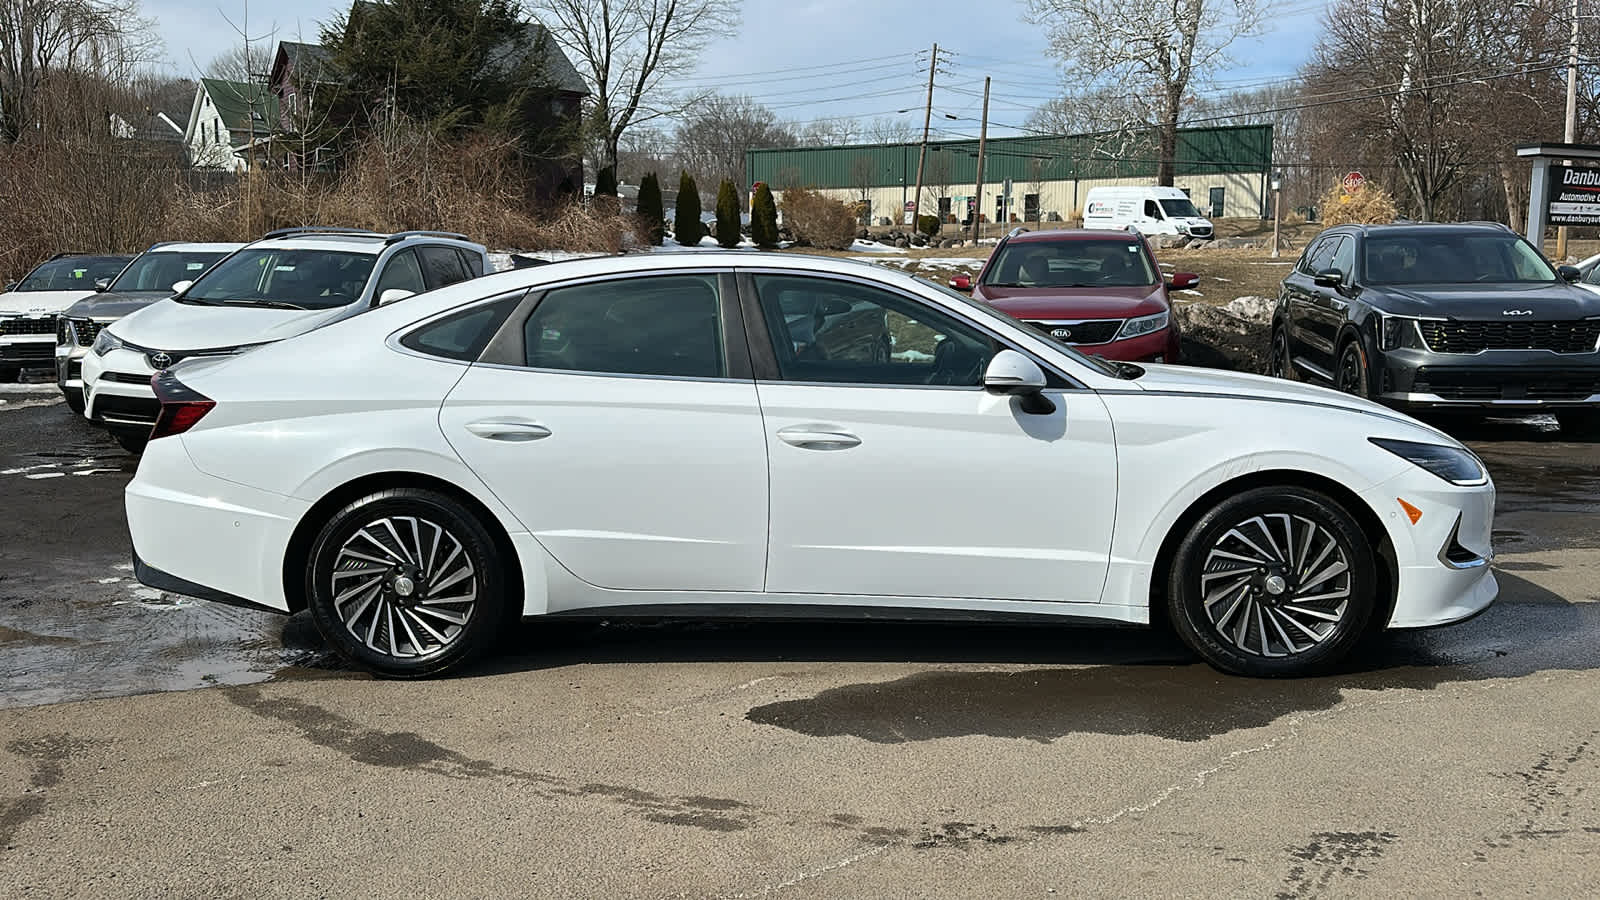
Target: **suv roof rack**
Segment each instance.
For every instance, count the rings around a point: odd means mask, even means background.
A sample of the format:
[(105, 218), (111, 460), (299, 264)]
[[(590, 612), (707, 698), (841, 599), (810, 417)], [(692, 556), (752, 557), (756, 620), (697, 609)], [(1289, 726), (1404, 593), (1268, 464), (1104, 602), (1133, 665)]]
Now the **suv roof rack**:
[(1004, 239), (1008, 239), (1020, 233), (1027, 233), (1030, 229), (1020, 225), (1011, 230), (1006, 234)]
[(90, 255), (86, 252), (82, 251), (68, 251), (57, 253), (49, 258), (47, 261), (53, 261), (59, 259), (77, 256), (81, 256)]
[(1488, 220), (1471, 220), (1459, 224), (1495, 227), (1507, 231), (1515, 232), (1510, 226), (1503, 222)]
[(260, 239), (265, 240), (278, 238), (320, 234), (360, 236), (383, 236), (378, 232), (367, 229), (335, 226), (303, 226), (277, 229), (268, 232)]
[(452, 232), (429, 230), (408, 230), (389, 235), (385, 240), (385, 244), (393, 244), (414, 237), (433, 237), (453, 239), (464, 241), (471, 241), (466, 235)]

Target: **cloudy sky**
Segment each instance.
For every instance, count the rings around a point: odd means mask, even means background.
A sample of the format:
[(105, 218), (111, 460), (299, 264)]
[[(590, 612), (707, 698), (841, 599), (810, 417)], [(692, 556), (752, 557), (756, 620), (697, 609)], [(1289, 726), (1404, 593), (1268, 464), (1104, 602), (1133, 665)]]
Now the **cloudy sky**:
[[(1060, 89), (1061, 74), (1046, 54), (1045, 35), (1021, 19), (1022, 3), (991, 0), (748, 0), (742, 26), (706, 47), (699, 68), (683, 85), (752, 95), (788, 119), (802, 121), (839, 116), (898, 116), (921, 126), (919, 113), (896, 111), (921, 106), (924, 99), (927, 51), (935, 42), (953, 54), (943, 66), (935, 93), (935, 122), (949, 136), (976, 135), (984, 75), (994, 77), (991, 120), (1000, 135), (1010, 132), (1003, 125), (1021, 125), (1031, 109)], [(238, 28), (267, 43), (280, 39), (315, 41), (320, 24), (342, 7), (327, 0), (276, 0), (270, 4), (223, 0), (205, 6), (174, 0), (145, 0), (145, 12), (157, 20), (172, 74), (195, 76), (215, 54), (241, 41)], [(1304, 59), (1323, 4), (1320, 0), (1283, 0), (1267, 34), (1233, 48), (1234, 66), (1217, 76), (1223, 87), (1290, 76)]]

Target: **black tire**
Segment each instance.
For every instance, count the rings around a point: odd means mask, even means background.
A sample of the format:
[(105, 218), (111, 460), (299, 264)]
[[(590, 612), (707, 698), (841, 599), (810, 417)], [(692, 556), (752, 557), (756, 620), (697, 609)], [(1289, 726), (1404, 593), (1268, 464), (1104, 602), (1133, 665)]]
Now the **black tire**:
[(1578, 440), (1589, 441), (1600, 440), (1600, 410), (1584, 409), (1582, 410), (1558, 411), (1556, 415), (1563, 437), (1569, 440)]
[(1280, 326), (1273, 330), (1271, 353), (1269, 364), (1269, 374), (1275, 377), (1291, 381), (1298, 381), (1292, 361), (1286, 330)]
[(0, 367), (0, 383), (15, 383), (19, 381), (21, 370), (19, 367)]
[(1334, 386), (1342, 392), (1365, 398), (1370, 398), (1370, 382), (1366, 355), (1359, 339), (1350, 338), (1341, 347), (1336, 367)]
[[(1377, 605), (1378, 558), (1358, 523), (1338, 502), (1320, 492), (1298, 487), (1260, 487), (1224, 499), (1191, 526), (1176, 550), (1167, 577), (1168, 617), (1180, 638), (1213, 667), (1228, 673), (1257, 677), (1292, 677), (1318, 673), (1339, 662), (1362, 640)], [(1293, 548), (1309, 533), (1312, 541), (1301, 554), (1313, 560), (1293, 559), (1296, 549), (1280, 550), (1279, 541)], [(1265, 566), (1233, 561), (1247, 556), (1272, 560)], [(1299, 537), (1287, 536), (1282, 529), (1293, 523)], [(1255, 523), (1275, 530), (1264, 537)], [(1257, 550), (1236, 535), (1245, 532)], [(1327, 548), (1328, 555), (1318, 559), (1320, 548)]]
[(84, 396), (81, 390), (62, 388), (63, 399), (68, 408), (76, 415), (82, 416), (85, 406)]
[[(305, 590), (313, 620), (331, 647), (355, 665), (384, 677), (405, 679), (435, 676), (466, 666), (490, 650), (519, 610), (512, 610), (502, 573), (508, 569), (490, 533), (474, 512), (447, 495), (425, 489), (401, 488), (374, 493), (345, 505), (328, 519), (313, 543), (308, 560)], [(412, 558), (409, 538), (418, 546), (431, 543), (436, 532), (447, 549), (457, 544), (469, 569), (465, 580), (472, 601), (445, 601), (463, 582), (455, 581), (433, 597), (426, 596), (433, 583), (448, 581), (460, 572), (448, 550), (432, 554), (425, 567), (398, 562), (396, 557)], [(365, 555), (385, 562), (383, 574), (364, 571), (378, 566), (360, 561)], [(342, 578), (343, 594), (361, 588), (340, 605), (333, 585)], [(369, 598), (366, 577), (380, 580)], [(361, 535), (364, 530), (379, 537), (381, 547)], [(392, 534), (381, 523), (398, 521)], [(410, 581), (409, 591), (402, 587), (402, 578)], [(419, 523), (414, 533), (409, 522)]]
[(127, 432), (113, 432), (113, 437), (124, 450), (133, 455), (142, 455), (148, 443), (148, 436)]

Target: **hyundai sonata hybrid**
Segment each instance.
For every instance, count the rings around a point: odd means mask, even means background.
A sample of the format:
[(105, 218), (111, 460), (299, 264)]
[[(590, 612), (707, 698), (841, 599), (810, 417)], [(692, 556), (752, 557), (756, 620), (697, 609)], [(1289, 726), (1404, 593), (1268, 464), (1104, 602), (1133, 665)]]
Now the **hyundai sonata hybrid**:
[[(288, 613), (307, 610), (332, 646), (357, 664), (386, 676), (415, 677), (450, 671), (485, 653), (517, 617), (772, 615), (821, 617), (1024, 618), (1142, 624), (1165, 618), (1198, 654), (1222, 671), (1270, 677), (1328, 668), (1371, 631), (1450, 624), (1484, 610), (1498, 593), (1490, 565), (1493, 485), (1480, 460), (1448, 435), (1369, 401), (1318, 387), (1229, 372), (1098, 360), (943, 287), (871, 265), (791, 255), (688, 253), (578, 260), (473, 279), (233, 357), (184, 361), (155, 377), (160, 412), (126, 501), (138, 578), (157, 589)], [(830, 313), (844, 310), (887, 331), (889, 342), (813, 340)]]

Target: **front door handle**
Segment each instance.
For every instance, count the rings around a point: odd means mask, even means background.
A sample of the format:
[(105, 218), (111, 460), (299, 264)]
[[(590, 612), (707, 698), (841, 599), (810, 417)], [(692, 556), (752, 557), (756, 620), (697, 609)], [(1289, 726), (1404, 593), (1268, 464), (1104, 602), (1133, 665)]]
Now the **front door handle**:
[(483, 420), (469, 423), (465, 426), (467, 430), (477, 436), (492, 440), (508, 442), (529, 442), (552, 436), (552, 430), (535, 422), (496, 420)]
[(853, 448), (862, 442), (857, 436), (828, 425), (806, 424), (787, 427), (779, 430), (776, 434), (780, 439), (789, 444), (803, 449), (824, 450), (839, 450)]

